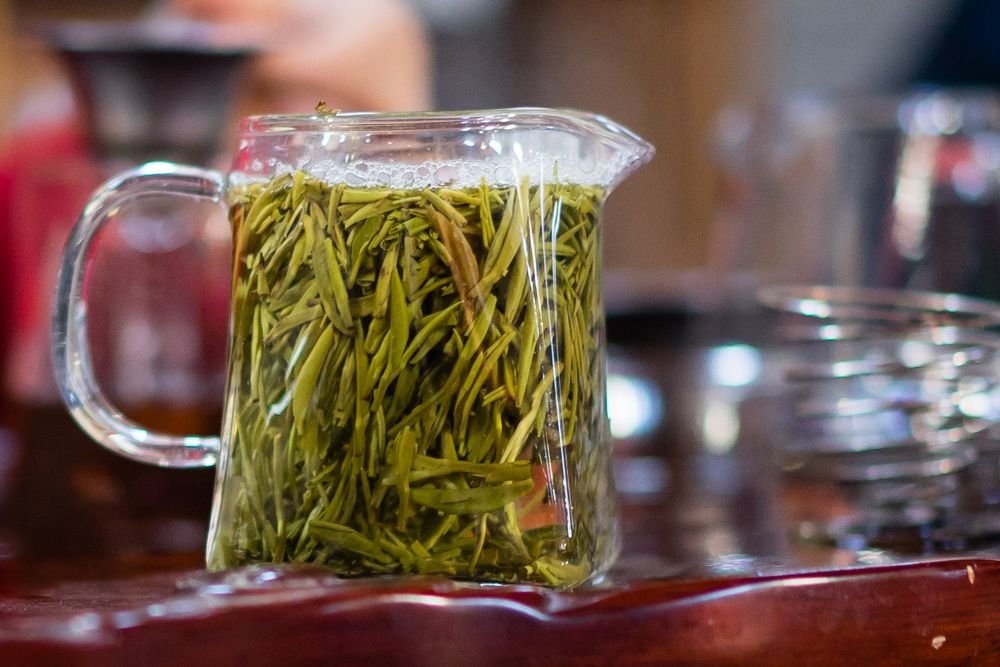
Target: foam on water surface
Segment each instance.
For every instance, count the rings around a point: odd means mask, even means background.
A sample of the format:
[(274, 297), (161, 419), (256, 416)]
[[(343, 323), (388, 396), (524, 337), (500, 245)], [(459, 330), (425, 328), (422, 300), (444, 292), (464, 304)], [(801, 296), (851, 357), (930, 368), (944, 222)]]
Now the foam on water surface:
[(230, 178), (233, 185), (240, 186), (269, 180), (280, 175), (302, 171), (315, 178), (330, 183), (343, 183), (357, 188), (378, 187), (398, 189), (449, 188), (476, 188), (484, 181), (491, 186), (503, 187), (515, 185), (527, 179), (530, 184), (560, 183), (606, 187), (618, 177), (624, 165), (618, 160), (599, 162), (595, 160), (571, 160), (564, 157), (542, 155), (523, 160), (513, 158), (501, 160), (429, 160), (417, 162), (404, 162), (377, 160), (336, 161), (328, 159), (313, 161), (303, 159), (292, 165), (273, 160), (252, 160), (245, 170), (233, 173)]

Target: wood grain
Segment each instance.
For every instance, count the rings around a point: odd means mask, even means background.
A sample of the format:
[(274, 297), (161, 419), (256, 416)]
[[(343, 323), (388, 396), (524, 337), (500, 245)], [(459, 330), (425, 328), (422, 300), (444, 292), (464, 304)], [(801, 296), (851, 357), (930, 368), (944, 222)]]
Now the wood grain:
[(0, 597), (0, 665), (210, 664), (214, 665), (383, 664), (433, 665), (674, 664), (996, 664), (1000, 659), (1000, 613), (994, 604), (1000, 592), (1000, 561), (962, 559), (900, 566), (812, 572), (767, 578), (648, 581), (598, 590), (560, 592), (525, 586), (472, 586), (433, 579), (329, 581), (311, 586), (277, 584), (243, 592), (176, 592), (177, 573), (63, 584), (35, 590), (10, 591)]

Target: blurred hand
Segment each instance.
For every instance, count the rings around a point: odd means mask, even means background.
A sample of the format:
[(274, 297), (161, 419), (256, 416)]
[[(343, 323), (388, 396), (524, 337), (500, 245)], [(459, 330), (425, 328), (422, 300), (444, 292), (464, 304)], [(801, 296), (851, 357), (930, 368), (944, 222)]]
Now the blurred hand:
[(263, 39), (264, 51), (251, 67), (246, 98), (241, 104), (243, 113), (287, 113), (312, 111), (320, 100), (333, 109), (387, 111), (426, 110), (431, 104), (429, 47), (422, 24), (405, 0), (216, 0), (168, 0), (161, 8), (170, 15), (216, 23)]

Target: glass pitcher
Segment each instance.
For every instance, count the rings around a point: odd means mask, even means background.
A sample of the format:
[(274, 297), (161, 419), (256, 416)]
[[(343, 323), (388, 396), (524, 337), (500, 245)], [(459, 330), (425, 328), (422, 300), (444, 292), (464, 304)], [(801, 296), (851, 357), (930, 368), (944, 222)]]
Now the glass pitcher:
[[(318, 112), (313, 115), (252, 117), (243, 121), (238, 152), (230, 174), (158, 161), (123, 173), (93, 194), (65, 249), (53, 326), (53, 354), (63, 398), (78, 424), (103, 446), (132, 459), (170, 467), (218, 466), (207, 552), (210, 569), (264, 562), (321, 563), (344, 575), (423, 573), (478, 580), (573, 586), (608, 568), (617, 550), (616, 516), (606, 419), (604, 322), (600, 275), (602, 204), (613, 187), (654, 153), (651, 145), (606, 118), (576, 111), (514, 109), (456, 113), (386, 114)], [(132, 423), (108, 402), (95, 382), (86, 342), (88, 248), (105, 221), (124, 203), (166, 193), (209, 200), (227, 205), (235, 243), (227, 386), (221, 438), (156, 434)]]

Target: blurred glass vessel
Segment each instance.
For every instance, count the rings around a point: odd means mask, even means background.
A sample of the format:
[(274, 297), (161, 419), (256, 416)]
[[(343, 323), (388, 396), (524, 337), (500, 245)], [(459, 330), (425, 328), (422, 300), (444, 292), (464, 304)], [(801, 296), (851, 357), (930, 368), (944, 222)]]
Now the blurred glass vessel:
[(965, 520), (997, 495), (986, 475), (973, 475), (979, 455), (993, 450), (995, 363), (995, 303), (963, 297), (1000, 298), (1000, 267), (992, 256), (1000, 241), (1000, 97), (988, 90), (927, 90), (899, 96), (829, 99), (803, 97), (756, 110), (731, 110), (720, 123), (720, 158), (727, 181), (727, 198), (720, 214), (713, 259), (737, 296), (729, 303), (755, 303), (758, 290), (765, 304), (785, 314), (771, 330), (772, 360), (784, 369), (780, 383), (790, 410), (777, 418), (782, 424), (778, 446), (795, 478), (832, 481), (847, 497), (848, 519), (818, 520), (819, 532), (883, 539), (897, 528), (912, 529), (919, 550), (934, 530), (940, 542), (962, 540), (984, 531)]
[(832, 495), (842, 495), (849, 508), (837, 515), (804, 518), (810, 536), (844, 541), (897, 539), (909, 529), (918, 549), (926, 549), (928, 541), (946, 542), (985, 537), (982, 525), (973, 534), (966, 520), (970, 507), (961, 496), (963, 477), (974, 466), (1000, 418), (1000, 335), (989, 329), (1000, 323), (1000, 304), (958, 295), (884, 289), (812, 286), (763, 288), (760, 300), (779, 314), (772, 362), (779, 370), (787, 409), (778, 420), (779, 449), (791, 484), (809, 486), (833, 485)]
[(802, 97), (759, 109), (730, 109), (720, 120), (718, 154), (727, 187), (716, 231), (713, 261), (719, 270), (742, 279), (750, 287), (773, 284), (849, 285), (957, 293), (993, 299), (1000, 297), (1000, 267), (990, 254), (1000, 243), (1000, 180), (1000, 96), (992, 91), (935, 90), (900, 96), (832, 99)]
[[(43, 40), (63, 61), (71, 76), (84, 136), (75, 150), (33, 160), (31, 169), (17, 174), (12, 206), (17, 318), (4, 380), (13, 408), (16, 458), (9, 497), (0, 507), (17, 557), (119, 555), (195, 550), (201, 545), (210, 502), (212, 476), (193, 472), (178, 475), (133, 464), (93, 448), (62, 408), (46, 343), (60, 250), (90, 192), (112, 172), (146, 159), (214, 160), (221, 147), (230, 102), (250, 48), (222, 42), (209, 25), (150, 21), (130, 23), (55, 23), (36, 29)], [(100, 299), (90, 318), (95, 366), (104, 383), (128, 413), (147, 426), (211, 433), (222, 416), (219, 397), (224, 376), (224, 344), (219, 342), (227, 321), (229, 238), (218, 232), (218, 211), (211, 207), (181, 209), (172, 201), (153, 202), (161, 217), (183, 220), (168, 227), (145, 212), (123, 206), (94, 250), (99, 270), (89, 288), (93, 294), (115, 294), (118, 300)]]

